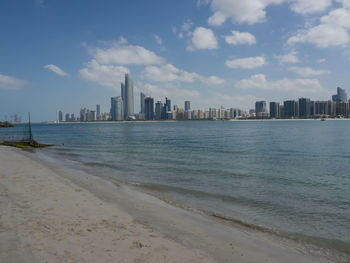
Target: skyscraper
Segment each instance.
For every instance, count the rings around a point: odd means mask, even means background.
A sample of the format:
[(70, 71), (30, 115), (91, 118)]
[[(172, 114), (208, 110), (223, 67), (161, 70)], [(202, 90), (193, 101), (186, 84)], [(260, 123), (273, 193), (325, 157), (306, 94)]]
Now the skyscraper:
[(97, 119), (97, 120), (101, 120), (100, 107), (100, 106), (98, 103), (96, 106), (96, 113), (97, 117), (96, 115)]
[(337, 87), (337, 94), (332, 96), (332, 100), (335, 102), (338, 101), (342, 102), (346, 102), (347, 100), (347, 94), (345, 90), (339, 87)]
[(145, 114), (145, 95), (142, 91), (140, 94), (140, 112), (141, 114)]
[(58, 118), (59, 122), (62, 122), (63, 120), (63, 112), (60, 110), (58, 114)]
[(154, 118), (154, 99), (151, 97), (147, 97), (144, 99), (145, 105), (145, 120), (153, 120)]
[(262, 117), (266, 112), (266, 101), (257, 101), (255, 104), (255, 110), (256, 116)]
[(184, 104), (185, 111), (187, 111), (191, 110), (190, 101), (185, 101)]
[(284, 101), (284, 117), (288, 118), (293, 117), (297, 117), (299, 115), (298, 112), (299, 108), (298, 107), (298, 102), (293, 100), (287, 100), (289, 101)]
[(299, 117), (310, 117), (311, 113), (311, 103), (310, 99), (306, 98), (299, 98), (299, 104), (298, 102), (299, 110)]
[(125, 74), (124, 98), (123, 103), (125, 104), (124, 107), (125, 110), (124, 115), (124, 119), (126, 120), (130, 117), (134, 116), (134, 104), (133, 85), (133, 81), (130, 75), (129, 74)]
[(123, 116), (123, 102), (120, 96), (116, 96), (118, 97), (112, 97), (111, 100), (111, 117), (112, 121), (119, 121), (124, 119)]
[(156, 120), (160, 120), (162, 119), (161, 116), (162, 118), (163, 103), (161, 101), (157, 101), (155, 105), (155, 118)]
[(125, 119), (125, 115), (124, 117), (126, 110), (126, 106), (125, 91), (125, 84), (123, 83), (121, 83), (121, 97), (123, 105), (122, 104), (123, 108), (123, 119)]
[(111, 110), (110, 108), (111, 119), (112, 121), (116, 121), (116, 105), (117, 97), (111, 97)]
[(280, 117), (279, 110), (280, 112), (280, 104), (277, 102), (270, 102), (270, 117), (272, 118), (276, 118)]

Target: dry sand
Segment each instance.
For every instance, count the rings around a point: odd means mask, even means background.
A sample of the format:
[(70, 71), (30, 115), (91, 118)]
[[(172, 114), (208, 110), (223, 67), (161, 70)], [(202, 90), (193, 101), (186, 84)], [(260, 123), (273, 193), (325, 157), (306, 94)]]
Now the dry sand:
[(75, 171), (38, 159), (35, 154), (8, 147), (0, 147), (0, 262), (294, 262), (331, 262), (323, 258), (311, 254), (302, 246), (286, 240), (241, 227), (229, 225), (199, 214), (177, 208), (146, 194), (134, 190), (126, 186), (114, 184), (99, 178)]

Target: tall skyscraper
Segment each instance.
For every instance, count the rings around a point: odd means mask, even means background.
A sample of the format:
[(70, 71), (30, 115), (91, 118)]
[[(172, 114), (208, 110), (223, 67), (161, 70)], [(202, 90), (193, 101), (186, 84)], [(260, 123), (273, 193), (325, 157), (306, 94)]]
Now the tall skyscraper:
[(126, 120), (130, 117), (134, 116), (134, 104), (133, 85), (133, 81), (130, 75), (129, 74), (125, 74), (125, 80), (124, 97), (123, 103), (125, 103), (124, 108), (125, 110), (124, 115), (124, 119)]
[(154, 118), (154, 99), (151, 97), (147, 97), (144, 99), (145, 105), (145, 120), (153, 120)]
[(125, 115), (124, 117), (126, 110), (126, 104), (125, 89), (125, 84), (123, 83), (121, 83), (121, 97), (123, 105), (123, 119), (125, 119)]
[(118, 97), (112, 97), (111, 100), (111, 119), (114, 121), (119, 121), (124, 119), (123, 112), (123, 102), (120, 96), (116, 96)]
[(332, 100), (335, 102), (338, 101), (342, 102), (346, 102), (347, 100), (347, 94), (345, 90), (339, 87), (337, 87), (337, 94), (332, 96)]
[(59, 122), (62, 122), (63, 120), (63, 112), (60, 110), (58, 114), (58, 118)]
[(279, 110), (280, 112), (280, 104), (277, 102), (270, 102), (270, 117), (272, 118), (276, 118), (280, 117)]
[(257, 101), (255, 104), (255, 110), (256, 116), (262, 116), (263, 113), (266, 113), (266, 101)]
[(98, 103), (96, 106), (96, 114), (97, 120), (101, 120), (100, 106)]
[(116, 105), (117, 97), (111, 97), (111, 106), (110, 110), (111, 118), (112, 121), (116, 121)]
[(191, 108), (190, 103), (191, 105), (190, 101), (185, 101), (184, 104), (185, 111), (187, 111), (191, 110)]
[(288, 118), (293, 117), (297, 117), (299, 115), (298, 112), (299, 111), (298, 102), (293, 100), (287, 100), (289, 101), (284, 101), (284, 117)]
[(120, 96), (117, 96), (116, 99), (116, 120), (119, 121), (120, 121), (124, 119), (123, 112), (123, 102)]
[(311, 113), (311, 103), (310, 99), (306, 98), (299, 98), (299, 104), (298, 102), (299, 110), (299, 117), (310, 117)]
[(140, 94), (140, 112), (141, 114), (145, 114), (145, 95), (142, 91)]
[(157, 101), (155, 105), (155, 118), (156, 120), (160, 120), (162, 119), (161, 116), (162, 118), (163, 103), (161, 101)]

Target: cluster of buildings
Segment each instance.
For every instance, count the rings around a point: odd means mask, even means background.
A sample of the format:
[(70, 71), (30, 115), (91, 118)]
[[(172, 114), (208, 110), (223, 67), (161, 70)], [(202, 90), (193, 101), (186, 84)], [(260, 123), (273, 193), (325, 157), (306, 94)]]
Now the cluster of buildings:
[(333, 95), (331, 100), (323, 101), (313, 101), (308, 98), (300, 98), (297, 100), (288, 100), (283, 102), (283, 104), (276, 102), (270, 102), (269, 107), (269, 112), (266, 106), (266, 101), (257, 101), (255, 104), (255, 109), (253, 113), (252, 109), (250, 112), (252, 116), (254, 113), (256, 118), (299, 118), (332, 117), (350, 117), (350, 101), (347, 100), (347, 94), (345, 90), (339, 87), (337, 89), (337, 94)]
[(80, 108), (80, 114), (77, 118), (72, 114), (66, 113), (64, 120), (62, 111), (58, 112), (57, 121), (61, 122), (65, 121), (70, 122), (78, 121), (82, 122), (105, 121), (145, 120), (208, 120), (244, 118), (289, 118), (332, 117), (341, 116), (346, 117), (350, 116), (350, 99), (348, 102), (346, 91), (338, 87), (337, 94), (333, 95), (331, 100), (323, 101), (312, 101), (308, 98), (300, 98), (297, 100), (287, 100), (282, 103), (276, 102), (270, 102), (268, 109), (266, 101), (256, 101), (255, 108), (246, 112), (236, 108), (225, 109), (224, 107), (216, 108), (210, 108), (207, 110), (195, 110), (191, 109), (191, 101), (184, 101), (184, 107), (180, 107), (172, 104), (170, 98), (165, 98), (165, 101), (154, 101), (154, 97), (148, 96), (142, 92), (140, 94), (140, 113), (134, 113), (134, 93), (133, 80), (129, 74), (125, 74), (125, 81), (121, 85), (121, 96), (111, 97), (110, 112), (101, 113), (100, 106), (98, 103), (95, 110), (91, 110), (84, 108)]

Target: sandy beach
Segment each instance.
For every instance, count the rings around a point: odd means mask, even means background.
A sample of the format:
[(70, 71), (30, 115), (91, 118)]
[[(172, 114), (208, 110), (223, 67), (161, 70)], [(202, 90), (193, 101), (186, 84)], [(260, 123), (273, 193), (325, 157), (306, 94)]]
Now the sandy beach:
[(172, 206), (156, 198), (123, 185), (112, 183), (96, 177), (42, 160), (32, 153), (9, 147), (0, 147), (0, 262), (294, 262), (333, 262), (317, 254), (313, 249), (286, 239), (237, 225), (229, 224), (213, 218)]

